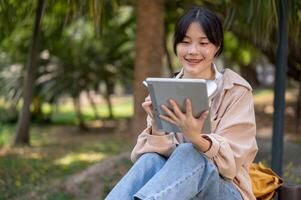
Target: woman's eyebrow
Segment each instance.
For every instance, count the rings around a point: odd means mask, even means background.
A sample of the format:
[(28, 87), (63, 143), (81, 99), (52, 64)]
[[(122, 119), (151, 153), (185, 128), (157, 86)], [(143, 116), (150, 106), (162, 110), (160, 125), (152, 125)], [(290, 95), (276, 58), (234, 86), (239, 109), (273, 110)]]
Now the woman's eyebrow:
[(202, 36), (198, 37), (198, 39), (208, 39), (208, 37), (206, 36)]
[[(198, 37), (198, 39), (208, 39), (208, 37), (206, 36), (200, 36), (202, 37)], [(185, 35), (184, 38), (187, 38), (189, 39), (192, 38), (187, 35)]]

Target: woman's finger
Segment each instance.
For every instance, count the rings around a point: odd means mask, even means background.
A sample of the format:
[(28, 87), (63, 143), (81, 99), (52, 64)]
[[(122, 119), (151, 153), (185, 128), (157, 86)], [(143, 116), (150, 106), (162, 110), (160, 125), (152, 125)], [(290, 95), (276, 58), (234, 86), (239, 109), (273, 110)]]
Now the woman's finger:
[(167, 106), (163, 105), (161, 105), (162, 110), (165, 112), (167, 116), (171, 118), (173, 121), (178, 122), (178, 118), (176, 116)]
[(150, 95), (148, 95), (145, 99), (145, 101), (151, 101)]
[(152, 106), (152, 102), (150, 101), (146, 101), (142, 103), (142, 107), (151, 107)]
[(203, 122), (205, 121), (209, 113), (209, 111), (207, 110), (205, 111), (203, 111), (198, 119)]
[(192, 105), (191, 100), (187, 98), (185, 102), (186, 104), (186, 116), (189, 117), (193, 116), (192, 111)]
[(148, 114), (152, 117), (153, 117), (152, 106), (152, 102), (150, 101), (145, 101), (147, 102), (143, 102), (142, 105), (143, 108), (146, 112)]
[(178, 118), (182, 119), (183, 115), (183, 113), (178, 106), (176, 102), (177, 101), (175, 101), (171, 99), (169, 101), (172, 106), (173, 110), (173, 111), (177, 117)]
[(168, 117), (164, 115), (159, 115), (160, 118), (173, 124), (177, 125), (175, 121), (174, 121)]

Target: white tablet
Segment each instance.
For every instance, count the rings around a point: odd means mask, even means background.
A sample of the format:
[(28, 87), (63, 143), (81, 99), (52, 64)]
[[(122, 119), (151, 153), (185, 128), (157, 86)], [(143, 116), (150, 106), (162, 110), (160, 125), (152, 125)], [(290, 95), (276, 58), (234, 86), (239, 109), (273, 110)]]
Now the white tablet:
[[(148, 84), (147, 85), (152, 102), (153, 106), (154, 117), (158, 126), (159, 130), (167, 132), (180, 132), (180, 129), (175, 125), (160, 118), (159, 115), (161, 114), (165, 114), (161, 107), (162, 103), (170, 108), (171, 108), (169, 101), (171, 98), (175, 100), (179, 106), (182, 111), (185, 112), (185, 99), (189, 98), (192, 102), (193, 115), (198, 118), (202, 112), (209, 109), (207, 86), (206, 81), (201, 79), (185, 79), (163, 78), (148, 78), (144, 81)], [(202, 133), (211, 133), (210, 112), (205, 122), (204, 127)]]

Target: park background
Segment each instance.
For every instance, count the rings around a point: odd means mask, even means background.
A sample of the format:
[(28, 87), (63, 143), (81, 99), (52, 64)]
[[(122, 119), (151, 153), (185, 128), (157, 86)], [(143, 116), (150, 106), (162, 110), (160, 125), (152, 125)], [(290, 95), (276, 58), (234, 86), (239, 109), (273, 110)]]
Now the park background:
[[(103, 199), (117, 181), (130, 167), (129, 154), (135, 143), (137, 135), (145, 126), (145, 114), (140, 105), (148, 93), (142, 82), (147, 76), (159, 76), (168, 77), (180, 69), (172, 47), (172, 35), (177, 19), (187, 9), (194, 5), (205, 6), (215, 12), (223, 22), (225, 34), (225, 46), (223, 54), (216, 60), (217, 65), (230, 68), (239, 73), (252, 85), (255, 105), (259, 151), (256, 161), (261, 161), (270, 166), (271, 160), (271, 141), (273, 124), (275, 76), (278, 22), (279, 1), (273, 0), (180, 0), (67, 0), (37, 0), (33, 1), (1, 0), (0, 5), (0, 199)], [(288, 5), (288, 57), (286, 79), (284, 133), (284, 150), (283, 177), (287, 183), (301, 184), (301, 159), (297, 151), (301, 151), (301, 24), (301, 2), (297, 0), (289, 0)]]

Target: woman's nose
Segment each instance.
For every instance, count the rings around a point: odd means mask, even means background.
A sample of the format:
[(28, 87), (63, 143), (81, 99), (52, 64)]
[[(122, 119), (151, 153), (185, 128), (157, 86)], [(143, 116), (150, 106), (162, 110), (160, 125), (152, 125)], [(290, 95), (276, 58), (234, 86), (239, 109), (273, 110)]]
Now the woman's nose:
[(198, 48), (196, 44), (192, 44), (189, 46), (188, 53), (189, 54), (197, 54), (198, 52)]

